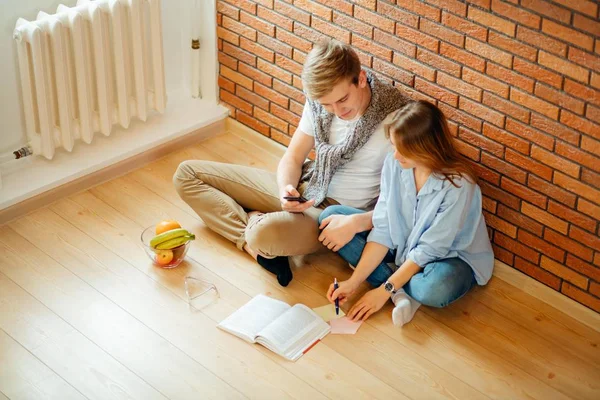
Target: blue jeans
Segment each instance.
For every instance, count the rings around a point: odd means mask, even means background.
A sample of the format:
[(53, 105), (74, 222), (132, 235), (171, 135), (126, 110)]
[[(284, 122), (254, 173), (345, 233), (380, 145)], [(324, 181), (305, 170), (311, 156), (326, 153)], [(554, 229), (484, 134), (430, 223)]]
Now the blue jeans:
[[(426, 305), (439, 308), (444, 307), (464, 296), (476, 283), (475, 277), (471, 268), (466, 262), (458, 258), (449, 258), (434, 261), (424, 266), (421, 272), (414, 275), (403, 287), (407, 294), (419, 302)], [(367, 242), (368, 230), (355, 235), (353, 239), (338, 251), (339, 256), (352, 265), (357, 266)], [(388, 251), (383, 260), (369, 276), (366, 281), (373, 286), (377, 287), (384, 283), (395, 271), (387, 263), (395, 262), (395, 249)], [(331, 215), (349, 215), (366, 212), (365, 211), (346, 206), (336, 205), (325, 209), (319, 216), (319, 224), (327, 217)]]

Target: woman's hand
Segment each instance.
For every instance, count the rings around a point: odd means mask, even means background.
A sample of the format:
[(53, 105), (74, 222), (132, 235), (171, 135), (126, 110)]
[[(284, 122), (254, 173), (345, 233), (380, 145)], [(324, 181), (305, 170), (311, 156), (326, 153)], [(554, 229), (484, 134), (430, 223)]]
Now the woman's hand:
[(347, 300), (347, 298), (351, 296), (355, 291), (358, 285), (357, 285), (351, 280), (344, 281), (338, 282), (338, 288), (336, 289), (334, 288), (334, 284), (331, 284), (328, 290), (327, 294), (327, 298), (331, 303), (335, 303), (335, 299), (339, 299), (339, 303), (340, 305), (344, 304)]
[(335, 214), (337, 215), (332, 215), (324, 219), (319, 227), (322, 231), (318, 239), (325, 246), (332, 251), (337, 252), (341, 248), (351, 241), (354, 236), (357, 232), (357, 228), (351, 215), (347, 215)]
[(280, 198), (282, 210), (296, 213), (300, 213), (313, 206), (315, 202), (314, 199), (309, 200), (303, 203), (296, 201), (289, 201), (283, 198), (286, 196), (300, 197), (301, 196), (294, 186), (288, 185), (280, 192)]
[(355, 321), (361, 320), (364, 321), (376, 312), (380, 310), (383, 306), (390, 298), (390, 294), (381, 286), (371, 290), (361, 297), (348, 312), (347, 316), (350, 320)]

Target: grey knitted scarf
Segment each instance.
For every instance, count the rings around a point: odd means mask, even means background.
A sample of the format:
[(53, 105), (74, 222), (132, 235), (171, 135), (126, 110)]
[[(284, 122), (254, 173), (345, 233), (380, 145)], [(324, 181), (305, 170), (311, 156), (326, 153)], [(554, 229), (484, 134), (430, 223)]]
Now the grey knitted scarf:
[(317, 101), (307, 99), (315, 126), (315, 144), (316, 154), (315, 161), (307, 161), (303, 166), (301, 181), (307, 183), (303, 196), (309, 199), (314, 198), (317, 206), (325, 199), (330, 182), (337, 169), (351, 160), (353, 156), (369, 139), (377, 127), (385, 118), (388, 114), (406, 105), (410, 100), (394, 87), (380, 81), (371, 73), (367, 71), (367, 81), (371, 89), (371, 101), (365, 113), (355, 125), (353, 130), (343, 142), (335, 145), (329, 144), (330, 129), (334, 114), (327, 112), (323, 106)]

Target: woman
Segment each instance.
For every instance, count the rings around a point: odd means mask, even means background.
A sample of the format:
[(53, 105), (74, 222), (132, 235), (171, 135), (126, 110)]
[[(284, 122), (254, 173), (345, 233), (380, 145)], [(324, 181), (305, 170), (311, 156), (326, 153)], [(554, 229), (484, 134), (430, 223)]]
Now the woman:
[[(401, 326), (410, 321), (421, 303), (435, 307), (444, 307), (466, 294), (475, 284), (485, 285), (491, 277), (494, 259), (481, 208), (481, 193), (469, 163), (456, 151), (444, 114), (435, 106), (423, 100), (409, 104), (397, 112), (391, 123), (386, 126), (386, 133), (395, 149), (385, 160), (381, 180), (381, 193), (374, 211), (372, 232), (361, 232), (342, 248), (323, 241), (324, 245), (339, 253), (351, 265), (356, 267), (350, 279), (340, 282), (337, 290), (331, 285), (327, 293), (328, 300), (334, 302), (337, 298), (342, 305), (364, 280), (375, 287), (355, 303), (348, 313), (351, 320), (365, 320), (380, 309), (390, 297), (396, 305), (392, 314), (394, 324)], [(336, 215), (360, 215), (363, 211), (345, 206), (330, 206), (321, 215), (319, 219), (321, 229)]]

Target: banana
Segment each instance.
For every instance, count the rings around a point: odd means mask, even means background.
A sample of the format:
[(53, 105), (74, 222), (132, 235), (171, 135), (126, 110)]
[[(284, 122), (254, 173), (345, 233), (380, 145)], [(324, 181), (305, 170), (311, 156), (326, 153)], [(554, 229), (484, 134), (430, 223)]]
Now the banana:
[(195, 240), (195, 236), (192, 234), (189, 235), (179, 236), (161, 243), (156, 246), (155, 248), (159, 250), (173, 249), (174, 248), (182, 245), (191, 240)]
[(194, 236), (190, 232), (182, 228), (176, 228), (178, 229), (173, 229), (162, 233), (156, 236), (150, 240), (150, 246), (153, 248), (157, 248), (158, 245), (169, 240), (184, 236)]

